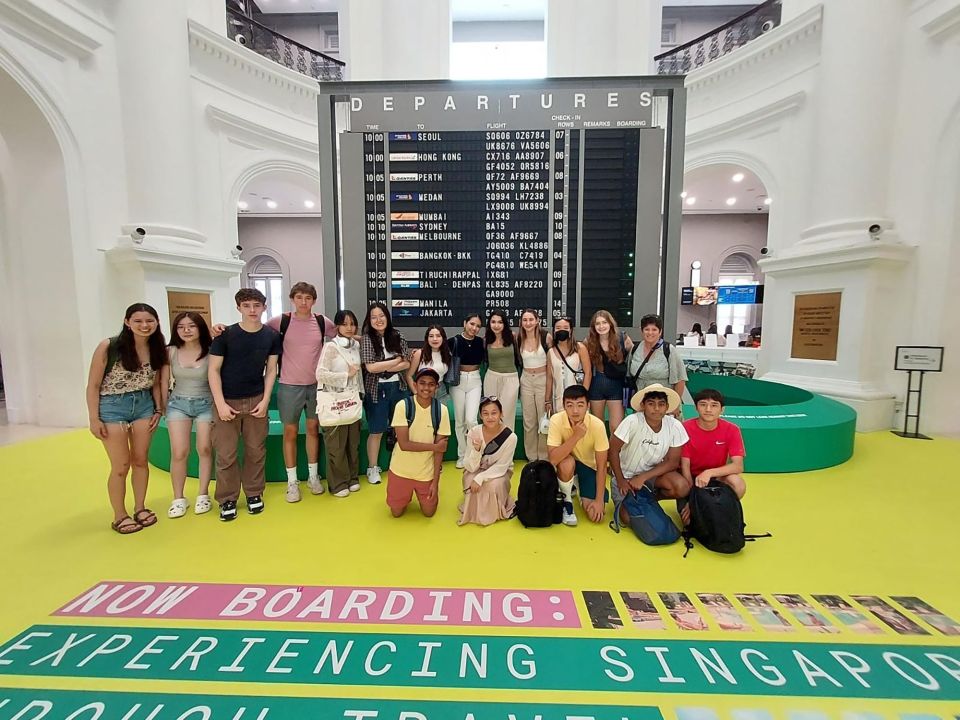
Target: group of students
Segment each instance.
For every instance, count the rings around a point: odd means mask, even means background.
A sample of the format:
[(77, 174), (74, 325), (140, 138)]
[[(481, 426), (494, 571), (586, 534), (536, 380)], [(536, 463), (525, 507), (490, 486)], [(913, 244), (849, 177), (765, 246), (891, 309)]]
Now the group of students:
[[(261, 323), (267, 300), (257, 289), (241, 289), (235, 296), (240, 323), (209, 327), (198, 313), (186, 312), (176, 316), (169, 346), (165, 344), (156, 310), (142, 302), (128, 307), (120, 335), (100, 342), (91, 363), (86, 396), (92, 434), (103, 442), (111, 464), (108, 489), (114, 517), (111, 527), (120, 534), (131, 534), (157, 523), (157, 515), (145, 506), (150, 438), (165, 413), (169, 432), (173, 497), (167, 516), (182, 517), (190, 507), (184, 492), (192, 429), (195, 425), (200, 481), (193, 512), (201, 514), (212, 509), (209, 487), (215, 449), (217, 476), (215, 497), (222, 521), (235, 520), (241, 488), (249, 514), (262, 513), (269, 401), (279, 375), (277, 406), (282, 425), (288, 503), (302, 499), (297, 472), (297, 440), (301, 418), (305, 416), (309, 490), (317, 496), (326, 492), (319, 474), (319, 433), (323, 433), (327, 456), (327, 486), (336, 498), (359, 491), (360, 420), (322, 427), (317, 415), (317, 388), (361, 397), (367, 425), (368, 483), (382, 483), (381, 443), (388, 430), (395, 444), (390, 455), (386, 499), (393, 516), (402, 515), (416, 493), (422, 513), (435, 514), (442, 461), (450, 434), (457, 432), (458, 467), (464, 470), (460, 523), (488, 524), (514, 515), (510, 489), (517, 439), (514, 429), (517, 401), (521, 402), (526, 460), (548, 460), (556, 466), (565, 498), (564, 523), (576, 524), (571, 491), (576, 482), (588, 517), (599, 522), (607, 494), (596, 486), (597, 467), (606, 472), (609, 446), (602, 418), (607, 414), (614, 443), (630, 444), (650, 392), (630, 396), (630, 387), (658, 386), (667, 394), (668, 412), (676, 414), (687, 377), (680, 358), (663, 339), (663, 323), (655, 314), (643, 317), (639, 342), (620, 332), (608, 311), (597, 311), (584, 342), (575, 339), (570, 319), (557, 319), (550, 334), (544, 331), (537, 311), (525, 310), (515, 333), (505, 312), (492, 312), (484, 323), (476, 313), (465, 318), (462, 332), (448, 339), (442, 326), (429, 326), (421, 348), (411, 351), (383, 302), (371, 303), (362, 324), (350, 310), (340, 310), (332, 320), (312, 312), (318, 295), (312, 284), (296, 283), (289, 292), (293, 310)], [(630, 479), (658, 467), (655, 486), (661, 497), (681, 497), (700, 473), (685, 477), (678, 464), (664, 470), (663, 459), (641, 470), (634, 459), (622, 464), (609, 455), (617, 492), (627, 492)], [(734, 456), (722, 476), (742, 495), (742, 483)], [(650, 439), (644, 436), (627, 455), (650, 460)], [(134, 512), (126, 511), (126, 479), (129, 473), (133, 490)], [(675, 442), (680, 433), (668, 418), (666, 442)], [(443, 400), (449, 391), (455, 411), (454, 427)], [(718, 426), (700, 418), (702, 430), (713, 432)], [(637, 413), (624, 421), (624, 408), (632, 404)], [(236, 452), (241, 436), (245, 445), (242, 463)]]

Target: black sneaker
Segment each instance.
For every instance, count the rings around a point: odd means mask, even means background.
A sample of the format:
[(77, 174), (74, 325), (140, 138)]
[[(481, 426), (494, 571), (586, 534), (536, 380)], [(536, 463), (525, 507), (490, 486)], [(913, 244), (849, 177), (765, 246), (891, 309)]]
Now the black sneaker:
[(236, 519), (237, 515), (237, 505), (236, 501), (229, 501), (229, 500), (220, 504), (220, 521), (231, 521)]
[(262, 496), (251, 496), (246, 499), (248, 512), (251, 514), (260, 514), (264, 509), (264, 504)]

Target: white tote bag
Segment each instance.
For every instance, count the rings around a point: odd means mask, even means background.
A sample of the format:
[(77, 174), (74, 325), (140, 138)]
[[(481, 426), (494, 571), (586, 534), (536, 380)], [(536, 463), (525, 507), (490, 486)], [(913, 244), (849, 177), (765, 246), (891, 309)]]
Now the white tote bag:
[[(331, 390), (323, 387), (317, 389), (317, 415), (320, 427), (333, 427), (351, 424), (361, 419), (362, 411), (362, 403), (359, 393), (356, 389), (350, 388), (343, 390)], [(343, 356), (338, 346), (337, 351)]]

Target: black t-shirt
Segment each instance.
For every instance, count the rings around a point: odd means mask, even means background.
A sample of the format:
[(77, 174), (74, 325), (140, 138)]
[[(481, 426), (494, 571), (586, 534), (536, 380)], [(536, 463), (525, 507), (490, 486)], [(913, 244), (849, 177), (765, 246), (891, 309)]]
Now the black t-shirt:
[(473, 340), (468, 340), (459, 333), (447, 341), (451, 351), (451, 354), (460, 358), (463, 365), (469, 366), (482, 364), (484, 357), (484, 340), (479, 336), (475, 336)]
[(257, 396), (263, 393), (264, 373), (269, 355), (279, 355), (281, 351), (281, 342), (279, 333), (265, 325), (255, 332), (246, 332), (238, 323), (228, 327), (226, 331), (214, 339), (209, 351), (210, 355), (220, 356), (224, 358), (220, 373), (224, 399), (239, 399)]

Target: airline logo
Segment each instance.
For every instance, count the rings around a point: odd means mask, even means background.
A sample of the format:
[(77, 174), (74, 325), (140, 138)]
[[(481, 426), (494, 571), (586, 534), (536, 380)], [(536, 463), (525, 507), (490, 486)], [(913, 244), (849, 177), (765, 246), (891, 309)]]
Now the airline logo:
[(392, 279), (419, 279), (420, 275), (419, 271), (392, 271)]
[(391, 232), (391, 240), (397, 241), (398, 240), (420, 240), (420, 234), (416, 232)]
[(421, 312), (419, 309), (409, 308), (402, 308), (400, 309), (396, 309), (393, 313), (394, 318), (412, 318), (419, 317)]
[(421, 283), (417, 280), (394, 280), (391, 284), (392, 288), (399, 289), (419, 289)]
[(409, 141), (414, 140), (413, 133), (407, 132), (390, 132), (388, 135), (389, 140), (394, 141)]
[(419, 199), (419, 193), (401, 192), (391, 192), (391, 201), (395, 202), (402, 201), (415, 201)]
[(393, 251), (391, 255), (392, 260), (420, 260), (420, 252), (414, 251)]
[(392, 299), (392, 308), (419, 308), (421, 303), (420, 299)]
[(390, 162), (413, 161), (417, 161), (419, 157), (418, 153), (401, 153), (389, 153), (389, 158)]
[(399, 221), (391, 221), (391, 230), (401, 232), (416, 232), (419, 227), (417, 222)]
[(419, 220), (419, 212), (391, 212), (390, 217), (391, 221), (415, 221)]
[(391, 182), (419, 181), (420, 175), (417, 173), (390, 173), (389, 178)]

